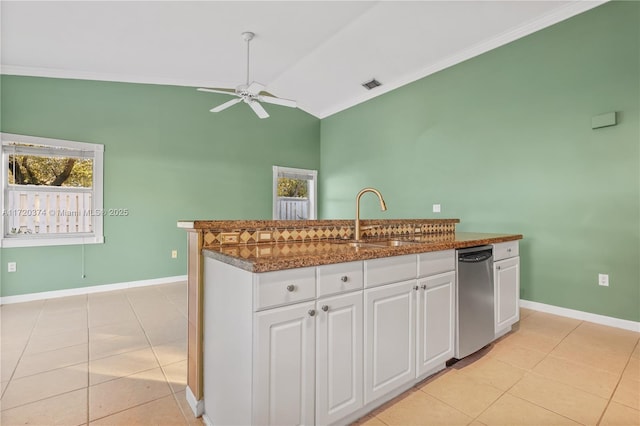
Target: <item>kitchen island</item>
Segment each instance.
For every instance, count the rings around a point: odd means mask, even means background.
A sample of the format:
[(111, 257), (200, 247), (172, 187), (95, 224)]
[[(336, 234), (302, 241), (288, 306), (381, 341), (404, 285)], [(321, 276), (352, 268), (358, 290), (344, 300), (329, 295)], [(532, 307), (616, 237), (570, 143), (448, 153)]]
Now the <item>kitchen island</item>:
[[(331, 424), (351, 421), (444, 367), (454, 350), (456, 268), (455, 249), (493, 243), (497, 260), (511, 258), (503, 290), (496, 289), (496, 298), (505, 308), (497, 308), (496, 335), (505, 334), (517, 319), (519, 272), (518, 242), (522, 235), (455, 233), (456, 219), (362, 220), (362, 241), (353, 241), (353, 221), (204, 221), (180, 222), (179, 226), (189, 231), (189, 370), (187, 395), (192, 408), (213, 424)], [(501, 273), (495, 271), (497, 286)]]

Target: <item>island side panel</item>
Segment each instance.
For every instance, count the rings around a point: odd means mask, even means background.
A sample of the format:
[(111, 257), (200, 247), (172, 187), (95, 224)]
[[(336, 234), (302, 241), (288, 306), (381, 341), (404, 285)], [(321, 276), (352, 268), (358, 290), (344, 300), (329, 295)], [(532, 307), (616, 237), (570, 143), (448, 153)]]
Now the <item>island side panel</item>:
[(251, 273), (208, 257), (204, 257), (204, 347), (203, 369), (204, 373), (204, 409), (207, 420), (214, 425), (252, 425), (252, 413), (253, 301), (253, 277)]
[[(187, 349), (188, 357), (187, 385), (197, 402), (203, 399), (202, 348), (202, 308), (203, 268), (202, 243), (203, 239), (201, 231), (191, 230), (187, 232), (188, 238), (188, 347)], [(202, 413), (196, 413), (197, 416)]]

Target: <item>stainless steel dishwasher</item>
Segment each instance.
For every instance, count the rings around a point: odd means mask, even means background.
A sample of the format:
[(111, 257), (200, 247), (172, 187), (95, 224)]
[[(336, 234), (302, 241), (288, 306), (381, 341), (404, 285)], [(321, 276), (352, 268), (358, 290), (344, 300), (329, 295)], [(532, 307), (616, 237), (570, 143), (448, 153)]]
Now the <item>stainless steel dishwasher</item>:
[(455, 358), (461, 359), (477, 351), (494, 340), (495, 335), (494, 328), (494, 297), (492, 245), (481, 246), (457, 250), (457, 325)]

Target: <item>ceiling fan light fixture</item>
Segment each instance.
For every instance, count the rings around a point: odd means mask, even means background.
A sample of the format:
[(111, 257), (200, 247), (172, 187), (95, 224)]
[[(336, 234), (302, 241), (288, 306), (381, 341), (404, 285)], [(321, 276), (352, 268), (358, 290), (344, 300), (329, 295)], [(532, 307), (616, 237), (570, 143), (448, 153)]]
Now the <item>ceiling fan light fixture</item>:
[(373, 89), (382, 85), (383, 84), (376, 79), (374, 78), (364, 83), (362, 83), (362, 86), (369, 90)]

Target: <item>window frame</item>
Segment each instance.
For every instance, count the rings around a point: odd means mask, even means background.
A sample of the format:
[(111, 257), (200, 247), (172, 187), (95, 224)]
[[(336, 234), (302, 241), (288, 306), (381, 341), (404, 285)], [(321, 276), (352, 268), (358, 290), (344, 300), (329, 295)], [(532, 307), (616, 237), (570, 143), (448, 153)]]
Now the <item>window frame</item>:
[(313, 220), (317, 219), (317, 170), (296, 168), (279, 166), (273, 165), (273, 181), (272, 188), (273, 192), (272, 205), (272, 216), (273, 220), (286, 220), (284, 219), (279, 219), (278, 204), (278, 180), (280, 174), (303, 175), (309, 176), (308, 196), (309, 202), (309, 218), (306, 220)]
[[(0, 152), (2, 159), (0, 184), (1, 182), (0, 204), (3, 211), (0, 217), (0, 228), (1, 232), (0, 247), (4, 248), (21, 247), (32, 247), (85, 244), (99, 244), (104, 243), (103, 226), (103, 186), (104, 182), (103, 175), (104, 145), (98, 144), (57, 139), (6, 133), (0, 133), (1, 145)], [(8, 157), (11, 153), (8, 148), (13, 142), (60, 148), (88, 151), (93, 153), (92, 200), (91, 210), (93, 214), (92, 232), (88, 233), (58, 234), (20, 234), (20, 236), (8, 236), (6, 227), (8, 222), (6, 212), (8, 208), (5, 204), (9, 192), (8, 171)]]

